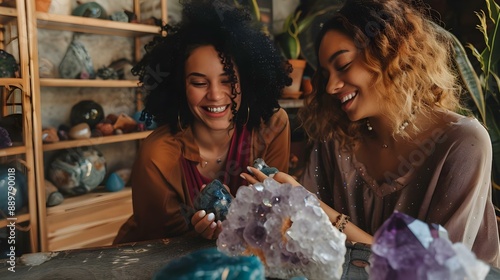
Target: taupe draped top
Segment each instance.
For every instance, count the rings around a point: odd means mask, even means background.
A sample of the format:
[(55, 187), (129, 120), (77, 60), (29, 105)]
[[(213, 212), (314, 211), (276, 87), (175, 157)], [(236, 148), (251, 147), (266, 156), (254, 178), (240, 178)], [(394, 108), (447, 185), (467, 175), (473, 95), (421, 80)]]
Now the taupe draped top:
[(432, 136), (418, 144), (419, 148), (411, 152), (407, 158), (400, 158), (400, 164), (397, 172), (387, 172), (385, 181), (381, 185), (370, 177), (362, 163), (358, 162), (353, 154), (340, 148), (338, 141), (316, 143), (312, 150), (306, 172), (301, 180), (302, 184), (334, 209), (351, 217), (351, 222), (373, 235), (386, 219), (396, 210), (426, 222), (439, 224), (447, 228), (451, 242), (462, 242), (474, 252), (477, 257), (494, 266), (499, 267), (499, 254), (500, 248), (498, 227), (491, 196), (491, 180), (492, 152), (491, 141), (485, 128), (475, 119), (452, 114), (451, 121), (445, 122), (433, 131)]

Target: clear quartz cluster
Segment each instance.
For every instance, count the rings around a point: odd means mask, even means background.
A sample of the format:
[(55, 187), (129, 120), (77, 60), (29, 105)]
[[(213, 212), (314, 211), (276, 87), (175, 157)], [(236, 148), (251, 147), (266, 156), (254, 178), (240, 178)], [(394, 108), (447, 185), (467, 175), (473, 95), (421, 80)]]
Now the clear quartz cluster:
[(345, 241), (347, 237), (332, 225), (325, 212), (321, 209), (318, 199), (303, 187), (293, 187), (289, 184), (281, 184), (271, 178), (267, 178), (264, 182), (248, 186), (244, 186), (239, 189), (229, 209), (229, 213), (222, 225), (223, 230), (217, 239), (217, 246), (219, 250), (231, 256), (248, 255), (257, 255), (264, 264), (266, 277), (286, 279), (297, 276), (303, 276), (309, 279), (340, 279), (346, 251)]
[(453, 243), (449, 240), (447, 231), (440, 225), (428, 223), (413, 218), (403, 213), (395, 211), (375, 234), (370, 259), (369, 280), (396, 280), (400, 279), (409, 280), (416, 280), (469, 279), (480, 280), (485, 278), (489, 271), (489, 266), (477, 259), (473, 253), (462, 243)]

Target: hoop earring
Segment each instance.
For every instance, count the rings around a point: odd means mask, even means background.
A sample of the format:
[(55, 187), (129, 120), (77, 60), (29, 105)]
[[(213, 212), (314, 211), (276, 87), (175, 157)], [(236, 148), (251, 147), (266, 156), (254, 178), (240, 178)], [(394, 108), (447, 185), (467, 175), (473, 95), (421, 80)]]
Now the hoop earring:
[(250, 109), (248, 105), (247, 110), (247, 117), (245, 123), (244, 122), (243, 126), (246, 126), (249, 120)]
[(178, 124), (178, 126), (181, 132), (184, 132), (182, 125), (180, 114), (180, 110), (179, 109), (177, 118)]

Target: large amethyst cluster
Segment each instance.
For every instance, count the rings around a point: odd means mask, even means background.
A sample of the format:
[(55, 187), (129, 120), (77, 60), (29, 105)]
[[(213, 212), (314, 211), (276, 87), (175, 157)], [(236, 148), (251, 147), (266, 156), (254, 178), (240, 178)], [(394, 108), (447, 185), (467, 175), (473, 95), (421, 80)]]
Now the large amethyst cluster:
[(217, 241), (217, 246), (219, 250), (231, 256), (246, 255), (253, 255), (258, 256), (265, 266), (266, 277), (286, 279), (296, 276), (302, 276), (312, 279), (340, 279), (346, 251), (345, 242), (346, 236), (334, 227), (321, 207), (317, 198), (303, 187), (293, 187), (289, 184), (281, 184), (271, 178), (267, 178), (264, 182), (240, 188), (231, 204), (226, 220), (222, 224), (223, 230)]
[(394, 212), (390, 217), (375, 234), (370, 261), (369, 278), (373, 280), (396, 280), (400, 279), (409, 280), (454, 279), (484, 279), (488, 273), (489, 266), (476, 259), (475, 255), (462, 243), (452, 243), (448, 238), (448, 233), (442, 226), (435, 224), (428, 224), (399, 212)]

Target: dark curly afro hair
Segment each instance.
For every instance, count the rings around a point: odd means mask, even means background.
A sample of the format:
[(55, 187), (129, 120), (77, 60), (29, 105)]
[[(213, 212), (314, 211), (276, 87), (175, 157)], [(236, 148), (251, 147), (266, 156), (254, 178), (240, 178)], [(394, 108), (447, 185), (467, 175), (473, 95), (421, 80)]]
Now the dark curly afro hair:
[[(145, 107), (142, 114), (148, 125), (154, 120), (158, 125), (169, 125), (173, 133), (190, 124), (194, 118), (187, 105), (184, 74), (185, 61), (196, 47), (210, 44), (217, 50), (225, 71), (230, 78), (232, 85), (232, 103), (233, 122), (239, 126), (246, 124), (249, 130), (268, 120), (279, 107), (278, 100), (284, 87), (291, 84), (290, 73), (291, 67), (276, 48), (271, 38), (262, 31), (262, 25), (253, 19), (246, 9), (236, 7), (232, 1), (212, 0), (194, 0), (181, 2), (183, 9), (181, 21), (177, 24), (162, 26), (167, 36), (157, 36), (145, 46), (146, 52), (145, 56), (132, 70), (133, 74), (138, 76), (145, 94)], [(232, 62), (237, 65), (240, 79), (241, 93), (236, 91), (235, 86), (237, 80)], [(236, 110), (234, 99), (237, 94), (241, 94), (240, 111)], [(179, 128), (179, 119), (182, 123)]]

